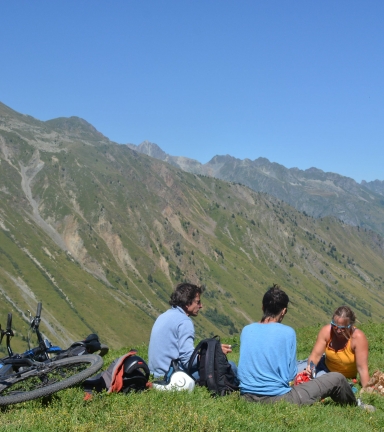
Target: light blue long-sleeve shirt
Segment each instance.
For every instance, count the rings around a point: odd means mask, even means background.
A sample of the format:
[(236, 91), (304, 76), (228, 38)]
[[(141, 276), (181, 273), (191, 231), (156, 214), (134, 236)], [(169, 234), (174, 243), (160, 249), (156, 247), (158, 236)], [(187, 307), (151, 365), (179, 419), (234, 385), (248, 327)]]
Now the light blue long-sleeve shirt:
[(148, 354), (149, 360), (149, 368), (151, 372), (156, 377), (164, 376), (169, 368), (171, 360), (179, 358), (182, 368), (187, 369), (189, 360), (194, 350), (194, 340), (195, 334), (193, 321), (186, 314), (182, 308), (178, 307), (173, 307), (160, 315), (155, 322), (152, 329), (150, 338)]
[(238, 377), (240, 381), (240, 389), (241, 393), (249, 393), (268, 396), (282, 395), (288, 393), (291, 389), (288, 383), (293, 380), (297, 374), (296, 353), (296, 336), (295, 332), (291, 327), (278, 323), (270, 323), (266, 324), (254, 323), (244, 327), (241, 336), (240, 356), (238, 370)]

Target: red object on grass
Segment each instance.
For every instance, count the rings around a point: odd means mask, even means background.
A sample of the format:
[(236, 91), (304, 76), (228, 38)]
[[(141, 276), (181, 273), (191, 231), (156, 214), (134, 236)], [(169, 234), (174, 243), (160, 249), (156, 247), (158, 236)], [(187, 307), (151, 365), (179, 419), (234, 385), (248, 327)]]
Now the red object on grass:
[(294, 380), (294, 385), (297, 385), (310, 381), (308, 374), (304, 371), (297, 374)]

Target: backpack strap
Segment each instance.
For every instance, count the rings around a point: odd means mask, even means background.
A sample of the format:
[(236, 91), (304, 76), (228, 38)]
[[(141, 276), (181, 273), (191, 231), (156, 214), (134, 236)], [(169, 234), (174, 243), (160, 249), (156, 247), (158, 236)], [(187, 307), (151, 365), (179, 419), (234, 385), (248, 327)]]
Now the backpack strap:
[(172, 375), (176, 372), (182, 371), (181, 367), (180, 366), (180, 360), (179, 358), (177, 359), (172, 359), (168, 370), (164, 377), (164, 379), (168, 382), (169, 382)]
[(187, 374), (191, 376), (191, 372), (193, 364), (196, 358), (200, 353), (201, 347), (205, 344), (207, 340), (206, 339), (201, 341), (200, 341), (194, 350), (191, 356), (189, 361), (188, 366)]
[(174, 372), (181, 371), (180, 364), (180, 359), (172, 359), (170, 365), (170, 367), (172, 367), (174, 371)]
[[(207, 342), (215, 339), (219, 341), (220, 341), (220, 339), (218, 335), (216, 335), (211, 338), (202, 340), (201, 340), (196, 347), (193, 352), (190, 358), (188, 365), (188, 369), (187, 371), (188, 375), (192, 376), (191, 373), (191, 369), (192, 371), (193, 364), (196, 358), (200, 353), (200, 351), (203, 345), (207, 343)], [(198, 361), (199, 363), (199, 358)]]
[(215, 365), (215, 359), (217, 346), (221, 342), (216, 338), (212, 338), (207, 340), (207, 348), (205, 356), (205, 375), (206, 385), (210, 391), (217, 391), (217, 373)]

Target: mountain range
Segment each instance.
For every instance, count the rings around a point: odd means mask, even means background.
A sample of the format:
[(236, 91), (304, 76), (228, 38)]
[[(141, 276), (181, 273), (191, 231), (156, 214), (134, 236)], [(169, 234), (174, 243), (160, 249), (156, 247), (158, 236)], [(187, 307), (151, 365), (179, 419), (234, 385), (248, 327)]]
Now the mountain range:
[(264, 192), (288, 203), (297, 209), (317, 218), (327, 216), (334, 216), (348, 224), (374, 230), (384, 235), (384, 181), (377, 180), (369, 182), (363, 180), (360, 184), (350, 178), (315, 168), (310, 168), (306, 170), (295, 168), (290, 169), (261, 157), (253, 161), (249, 159), (241, 160), (228, 155), (216, 155), (206, 164), (185, 157), (173, 156), (167, 154), (156, 144), (145, 141), (138, 146), (126, 144), (131, 148), (139, 152), (169, 163), (188, 172), (209, 176), (232, 182), (241, 183), (258, 192)]
[[(51, 341), (64, 346), (95, 331), (111, 347), (131, 347), (148, 342), (151, 327), (157, 316), (168, 308), (169, 295), (176, 284), (184, 280), (206, 285), (201, 314), (194, 320), (197, 336), (237, 334), (244, 325), (260, 318), (262, 294), (273, 283), (279, 283), (289, 294), (291, 301), (287, 322), (295, 327), (328, 321), (333, 310), (344, 302), (354, 307), (360, 321), (381, 321), (384, 317), (384, 241), (380, 231), (360, 222), (355, 226), (331, 215), (315, 217), (310, 210), (299, 211), (287, 201), (264, 192), (257, 192), (240, 181), (218, 179), (217, 172), (187, 172), (184, 166), (201, 164), (182, 158), (163, 161), (153, 154), (149, 156), (129, 146), (112, 142), (84, 120), (76, 117), (40, 121), (0, 104), (0, 321), (4, 327), (7, 312), (13, 312), (15, 332), (14, 347), (22, 349), (28, 336), (28, 309), (33, 313), (39, 300), (43, 301), (42, 330)], [(379, 219), (380, 183), (374, 183), (375, 191), (363, 185), (358, 189), (365, 204), (375, 202), (369, 221)], [(220, 157), (216, 157), (211, 165), (219, 165)]]

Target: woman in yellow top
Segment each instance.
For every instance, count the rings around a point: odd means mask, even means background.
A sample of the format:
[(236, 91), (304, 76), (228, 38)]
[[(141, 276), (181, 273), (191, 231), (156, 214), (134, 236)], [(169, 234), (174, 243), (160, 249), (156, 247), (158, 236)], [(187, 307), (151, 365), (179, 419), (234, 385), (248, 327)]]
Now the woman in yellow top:
[(323, 327), (320, 331), (313, 349), (307, 360), (307, 366), (306, 370), (310, 373), (310, 363), (313, 362), (316, 366), (316, 373), (321, 375), (321, 372), (339, 372), (347, 378), (356, 378), (357, 373), (359, 373), (361, 384), (364, 387), (369, 380), (368, 363), (368, 342), (365, 334), (354, 326), (356, 318), (354, 312), (347, 306), (340, 306), (334, 313), (331, 323)]

